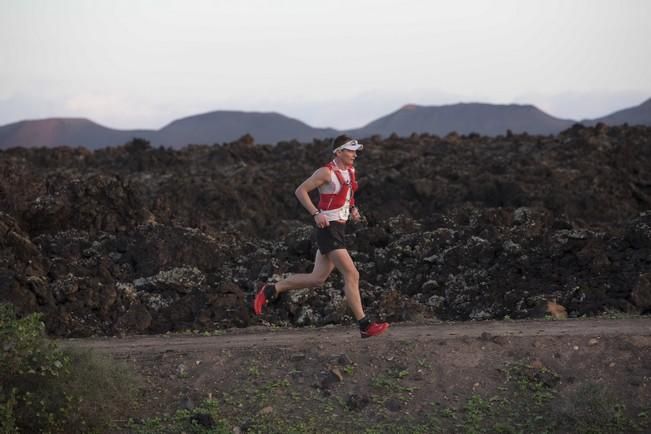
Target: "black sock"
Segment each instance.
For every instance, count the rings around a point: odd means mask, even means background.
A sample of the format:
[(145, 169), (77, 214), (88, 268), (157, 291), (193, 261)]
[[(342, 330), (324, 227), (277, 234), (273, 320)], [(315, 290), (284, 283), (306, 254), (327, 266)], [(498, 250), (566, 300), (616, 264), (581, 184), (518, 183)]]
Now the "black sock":
[(277, 296), (277, 292), (275, 286), (276, 285), (267, 285), (264, 291), (266, 299), (270, 301), (274, 301)]
[(369, 326), (371, 322), (369, 318), (366, 316), (363, 317), (363, 318), (357, 321), (360, 328), (360, 330), (365, 331)]

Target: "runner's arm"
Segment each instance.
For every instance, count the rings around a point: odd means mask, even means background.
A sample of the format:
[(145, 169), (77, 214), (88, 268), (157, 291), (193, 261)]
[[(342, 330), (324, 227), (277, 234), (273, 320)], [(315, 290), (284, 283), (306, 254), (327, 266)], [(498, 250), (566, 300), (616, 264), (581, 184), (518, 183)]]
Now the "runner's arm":
[(330, 170), (324, 167), (320, 168), (300, 185), (295, 189), (295, 194), (297, 198), (302, 205), (311, 215), (315, 215), (319, 210), (312, 202), (308, 193), (326, 183), (330, 181)]

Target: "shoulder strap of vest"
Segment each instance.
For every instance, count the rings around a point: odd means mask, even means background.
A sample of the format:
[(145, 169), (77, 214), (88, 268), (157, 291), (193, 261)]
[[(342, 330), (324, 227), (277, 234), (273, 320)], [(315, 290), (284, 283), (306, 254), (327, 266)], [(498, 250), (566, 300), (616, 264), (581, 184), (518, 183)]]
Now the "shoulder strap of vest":
[[(325, 165), (330, 171), (334, 172), (334, 173), (342, 188), (346, 188), (347, 186), (346, 181), (344, 180), (340, 170), (336, 167), (333, 161), (332, 161)], [(354, 178), (352, 176), (351, 178), (351, 183)], [(351, 173), (349, 169), (349, 174)]]
[(356, 177), (354, 167), (353, 169), (352, 167), (348, 169), (349, 177), (350, 175), (351, 184), (356, 182)]

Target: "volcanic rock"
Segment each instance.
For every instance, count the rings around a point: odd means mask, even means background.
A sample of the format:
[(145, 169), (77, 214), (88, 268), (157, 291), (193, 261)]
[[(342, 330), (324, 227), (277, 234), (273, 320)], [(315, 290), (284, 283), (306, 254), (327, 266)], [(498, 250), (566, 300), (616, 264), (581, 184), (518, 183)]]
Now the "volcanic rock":
[[(120, 147), (91, 151), (80, 148), (14, 149), (0, 151), (0, 301), (13, 303), (20, 315), (42, 311), (49, 334), (60, 336), (85, 336), (93, 334), (158, 333), (174, 330), (242, 327), (262, 321), (251, 315), (251, 299), (262, 282), (275, 282), (292, 273), (310, 273), (316, 252), (312, 220), (292, 194), (298, 185), (332, 157), (328, 140), (260, 145), (250, 136), (224, 145), (195, 145), (177, 150), (153, 147), (139, 139)], [(649, 282), (651, 257), (651, 188), (647, 171), (651, 164), (651, 127), (588, 127), (575, 126), (555, 136), (516, 134), (492, 137), (456, 134), (440, 137), (428, 134), (361, 140), (366, 146), (356, 162), (360, 188), (356, 195), (363, 222), (348, 225), (348, 246), (360, 273), (360, 288), (365, 309), (375, 317), (396, 321), (432, 318), (452, 320), (542, 317), (553, 299), (572, 317), (614, 311), (648, 313), (651, 308)], [(265, 309), (263, 321), (278, 325), (319, 325), (354, 322), (345, 302), (341, 275), (333, 273), (323, 286), (287, 293)]]

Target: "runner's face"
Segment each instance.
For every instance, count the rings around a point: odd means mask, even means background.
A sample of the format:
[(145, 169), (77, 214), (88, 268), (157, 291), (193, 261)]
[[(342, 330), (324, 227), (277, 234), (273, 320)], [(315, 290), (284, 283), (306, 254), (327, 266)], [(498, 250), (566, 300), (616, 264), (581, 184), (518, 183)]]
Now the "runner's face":
[(341, 160), (344, 165), (349, 166), (353, 166), (354, 162), (357, 157), (357, 152), (353, 150), (344, 149), (342, 150), (337, 152), (337, 157)]

